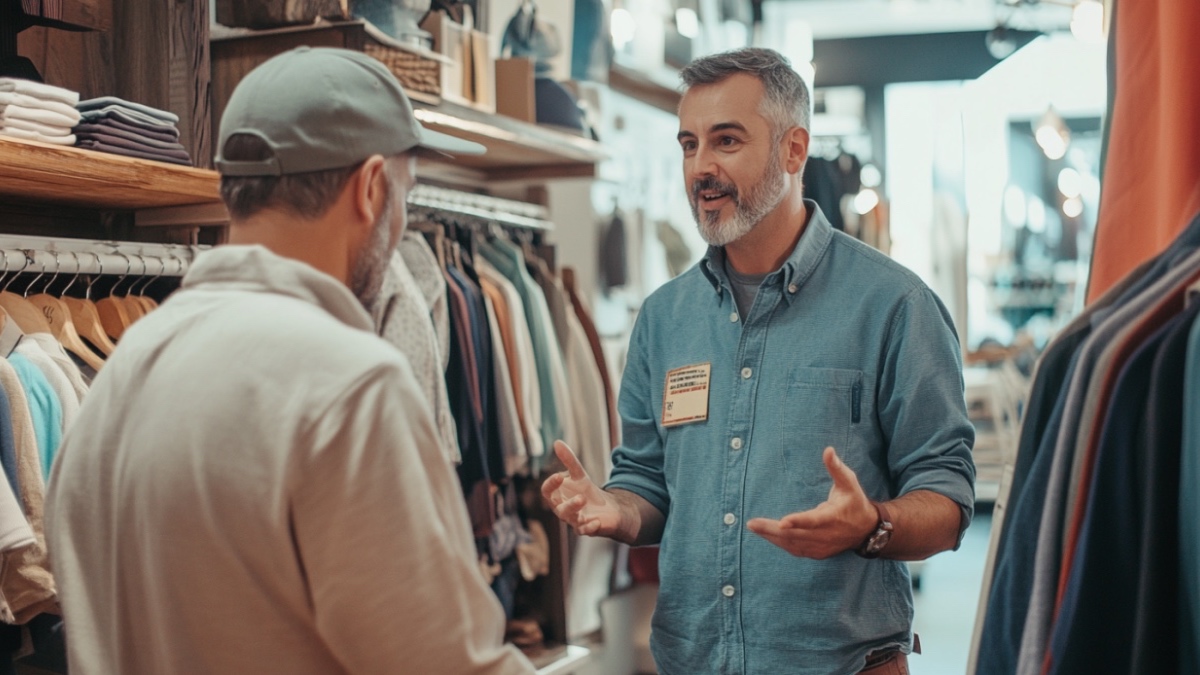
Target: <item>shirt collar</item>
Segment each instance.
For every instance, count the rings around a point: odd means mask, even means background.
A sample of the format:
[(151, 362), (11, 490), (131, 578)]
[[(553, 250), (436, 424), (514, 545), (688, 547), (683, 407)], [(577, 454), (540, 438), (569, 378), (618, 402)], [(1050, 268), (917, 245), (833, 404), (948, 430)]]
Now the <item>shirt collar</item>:
[[(780, 269), (767, 275), (763, 283), (771, 284), (782, 278), (782, 286), (790, 292), (783, 293), (789, 303), (799, 289), (811, 275), (823, 257), (833, 237), (833, 228), (815, 201), (804, 199), (809, 217), (808, 223), (795, 247)], [(724, 247), (710, 247), (698, 265), (718, 295), (718, 303), (722, 300), (729, 281), (724, 268), (725, 256)], [(790, 291), (794, 285), (796, 291)]]
[(319, 307), (351, 327), (374, 332), (373, 321), (362, 304), (346, 286), (336, 279), (302, 262), (280, 256), (259, 245), (225, 245), (200, 254), (183, 279), (181, 287), (185, 289), (236, 289), (251, 292), (272, 293), (292, 297)]

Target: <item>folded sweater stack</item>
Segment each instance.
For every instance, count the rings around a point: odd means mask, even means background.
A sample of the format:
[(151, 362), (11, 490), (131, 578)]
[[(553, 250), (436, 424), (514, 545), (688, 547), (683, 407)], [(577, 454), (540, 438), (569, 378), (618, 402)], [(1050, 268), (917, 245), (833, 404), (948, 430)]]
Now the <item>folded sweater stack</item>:
[(23, 79), (11, 78), (0, 78), (0, 134), (57, 145), (74, 146), (77, 140), (71, 131), (81, 119), (81, 115), (75, 107), (79, 100), (79, 94), (69, 90)]
[(78, 108), (83, 120), (74, 130), (80, 147), (115, 154), (190, 166), (192, 162), (185, 148), (179, 141), (178, 116), (170, 112), (109, 96), (78, 102)]

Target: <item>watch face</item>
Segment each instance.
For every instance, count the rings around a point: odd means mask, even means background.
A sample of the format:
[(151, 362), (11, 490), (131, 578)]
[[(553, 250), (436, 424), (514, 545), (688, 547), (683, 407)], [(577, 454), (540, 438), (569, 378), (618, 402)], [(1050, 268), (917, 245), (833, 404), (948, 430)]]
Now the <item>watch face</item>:
[(869, 553), (878, 553), (885, 547), (890, 540), (892, 533), (890, 530), (878, 530), (871, 538), (867, 548)]

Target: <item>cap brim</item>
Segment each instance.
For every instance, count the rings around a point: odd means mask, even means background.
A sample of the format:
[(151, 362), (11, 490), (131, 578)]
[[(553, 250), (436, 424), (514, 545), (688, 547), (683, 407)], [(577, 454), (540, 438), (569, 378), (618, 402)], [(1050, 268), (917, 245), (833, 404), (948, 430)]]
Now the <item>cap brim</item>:
[(452, 155), (483, 155), (486, 151), (486, 147), (478, 143), (461, 139), (439, 132), (433, 131), (421, 124), (420, 139), (417, 145), (419, 147)]

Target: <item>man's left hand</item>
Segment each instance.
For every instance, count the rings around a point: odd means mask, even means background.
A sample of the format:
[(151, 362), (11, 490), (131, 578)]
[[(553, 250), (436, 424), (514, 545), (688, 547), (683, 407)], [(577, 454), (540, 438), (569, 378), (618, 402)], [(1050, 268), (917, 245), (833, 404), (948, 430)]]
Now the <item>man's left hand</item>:
[(814, 559), (825, 559), (858, 547), (874, 529), (878, 521), (878, 514), (859, 484), (855, 473), (838, 458), (833, 447), (824, 449), (823, 462), (833, 481), (827, 500), (813, 509), (787, 515), (779, 520), (755, 518), (747, 522), (748, 529), (795, 556)]

